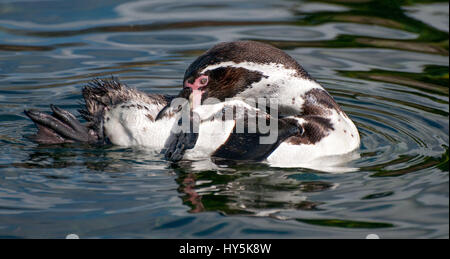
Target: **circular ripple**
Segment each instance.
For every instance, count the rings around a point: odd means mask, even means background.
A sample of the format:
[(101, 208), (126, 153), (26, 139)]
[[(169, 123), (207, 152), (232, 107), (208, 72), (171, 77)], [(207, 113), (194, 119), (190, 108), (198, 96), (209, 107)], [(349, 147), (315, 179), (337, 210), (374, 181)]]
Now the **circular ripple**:
[(444, 165), (441, 156), (448, 155), (448, 137), (445, 133), (448, 129), (448, 112), (443, 103), (440, 110), (422, 105), (428, 99), (433, 97), (425, 93), (418, 95), (408, 90), (407, 86), (394, 85), (386, 83), (378, 84), (377, 95), (360, 91), (353, 91), (349, 84), (356, 86), (352, 89), (363, 83), (367, 87), (375, 86), (370, 81), (346, 81), (336, 81), (332, 84), (327, 84), (328, 89), (338, 102), (354, 121), (360, 132), (361, 138), (360, 159), (353, 163), (362, 170), (374, 171), (376, 176), (389, 176), (400, 175), (426, 168)]

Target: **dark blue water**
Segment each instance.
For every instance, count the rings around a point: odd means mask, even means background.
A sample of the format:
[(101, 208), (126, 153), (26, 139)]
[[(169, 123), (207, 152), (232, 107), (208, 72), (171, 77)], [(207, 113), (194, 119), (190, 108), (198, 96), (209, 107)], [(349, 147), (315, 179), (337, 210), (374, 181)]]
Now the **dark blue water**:
[[(319, 1), (233, 1), (220, 2), (202, 1), (79, 1), (0, 0), (0, 237), (17, 238), (62, 238), (71, 233), (88, 238), (364, 238), (371, 232), (385, 238), (449, 238), (449, 191), (448, 146), (449, 114), (448, 1), (359, 1), (326, 3)], [(39, 146), (22, 136), (35, 132), (34, 125), (22, 114), (25, 108), (48, 110), (51, 102), (75, 113), (81, 99), (81, 87), (93, 78), (115, 75), (129, 85), (150, 93), (177, 94), (185, 69), (201, 53), (218, 42), (250, 39), (269, 43), (284, 50), (294, 57), (320, 82), (326, 87), (359, 128), (362, 140), (358, 158), (346, 164), (354, 171), (339, 174), (300, 168), (280, 169), (257, 164), (207, 170), (188, 163), (172, 166), (159, 155), (146, 150), (73, 145)]]

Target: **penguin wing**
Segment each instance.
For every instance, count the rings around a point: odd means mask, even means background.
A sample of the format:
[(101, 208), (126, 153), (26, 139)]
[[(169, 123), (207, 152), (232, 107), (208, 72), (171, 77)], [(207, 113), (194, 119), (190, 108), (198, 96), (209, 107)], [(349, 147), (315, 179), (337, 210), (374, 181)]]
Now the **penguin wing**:
[[(182, 131), (172, 136), (165, 154), (167, 159), (175, 162), (181, 160), (187, 150), (192, 149), (195, 154), (198, 149), (206, 156), (219, 159), (260, 161), (267, 157), (271, 152), (277, 148), (279, 144), (289, 137), (301, 133), (302, 129), (297, 123), (297, 121), (292, 119), (280, 119), (273, 117), (261, 110), (249, 105), (242, 101), (233, 101), (216, 104), (212, 106), (204, 105), (203, 110), (199, 110), (190, 117), (192, 125), (189, 132)], [(224, 130), (224, 124), (230, 125), (230, 120), (233, 124), (230, 130)], [(199, 126), (201, 134), (191, 130)], [(209, 131), (202, 131), (202, 127), (208, 127)], [(209, 146), (204, 144), (209, 142)]]
[[(235, 127), (225, 143), (224, 143), (213, 153), (212, 157), (221, 160), (234, 160), (257, 161), (261, 161), (268, 157), (283, 141), (292, 136), (301, 134), (303, 128), (298, 125), (295, 120), (289, 119), (277, 119), (269, 117), (257, 117), (269, 125), (268, 130), (262, 130), (260, 126), (249, 123), (245, 125), (245, 131), (241, 133), (237, 133), (236, 125)], [(248, 132), (252, 129), (258, 129), (253, 134)]]

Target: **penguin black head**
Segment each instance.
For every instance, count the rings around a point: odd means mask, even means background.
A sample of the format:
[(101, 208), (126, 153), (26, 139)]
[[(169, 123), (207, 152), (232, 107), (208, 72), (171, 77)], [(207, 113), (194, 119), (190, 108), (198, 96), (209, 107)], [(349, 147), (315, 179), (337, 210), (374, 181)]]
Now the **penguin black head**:
[[(259, 82), (264, 78), (269, 78), (271, 73), (271, 66), (275, 74), (276, 70), (281, 68), (293, 71), (297, 76), (305, 78), (310, 78), (306, 71), (297, 63), (297, 61), (281, 50), (270, 45), (258, 42), (250, 41), (238, 41), (236, 42), (227, 42), (218, 44), (213, 47), (197, 58), (187, 69), (184, 76), (183, 85), (183, 89), (179, 96), (189, 99), (193, 104), (194, 108), (199, 105), (207, 98), (215, 98), (223, 101), (228, 98), (232, 98), (251, 87), (255, 82)], [(264, 66), (263, 70), (257, 66)], [(270, 87), (269, 83), (266, 87)]]

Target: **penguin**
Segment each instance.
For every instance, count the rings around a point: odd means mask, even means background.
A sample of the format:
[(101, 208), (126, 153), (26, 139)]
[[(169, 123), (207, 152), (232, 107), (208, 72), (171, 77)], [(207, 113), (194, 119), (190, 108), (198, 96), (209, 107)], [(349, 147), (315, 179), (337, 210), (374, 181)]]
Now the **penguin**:
[[(197, 114), (197, 132), (183, 132), (173, 135), (169, 139), (166, 152), (166, 158), (173, 161), (184, 159), (199, 159), (203, 157), (232, 160), (264, 161), (274, 165), (309, 162), (319, 158), (346, 154), (358, 148), (360, 144), (360, 137), (356, 126), (325, 89), (315, 80), (306, 71), (296, 60), (281, 50), (267, 44), (251, 41), (237, 41), (217, 44), (200, 56), (187, 68), (183, 82), (183, 89), (179, 96), (189, 100), (191, 111)], [(276, 131), (276, 137), (270, 142), (263, 143), (261, 138), (270, 134), (261, 130), (255, 121), (275, 122), (272, 131)], [(225, 119), (226, 110), (242, 111)], [(164, 107), (157, 119), (166, 117), (164, 111), (173, 111)], [(266, 100), (266, 105), (255, 106), (258, 99)], [(270, 103), (277, 103), (275, 111), (269, 111)], [(206, 103), (210, 99), (217, 100), (212, 104)], [(239, 127), (245, 130), (237, 131)]]
[[(356, 126), (329, 94), (324, 87), (314, 80), (296, 60), (283, 51), (268, 44), (252, 41), (236, 41), (217, 44), (196, 59), (186, 70), (183, 81), (183, 88), (177, 96), (147, 94), (127, 86), (114, 78), (108, 80), (96, 79), (82, 89), (85, 105), (79, 112), (87, 123), (80, 123), (74, 115), (51, 104), (52, 115), (35, 110), (26, 110), (25, 114), (32, 119), (38, 128), (38, 133), (30, 138), (38, 143), (51, 144), (79, 142), (93, 144), (109, 143), (126, 147), (139, 146), (151, 148), (164, 153), (167, 159), (174, 162), (184, 159), (193, 160), (209, 157), (218, 160), (262, 161), (274, 165), (295, 162), (307, 162), (323, 157), (346, 154), (358, 148), (360, 144), (360, 137)], [(180, 130), (183, 119), (189, 126)]]

